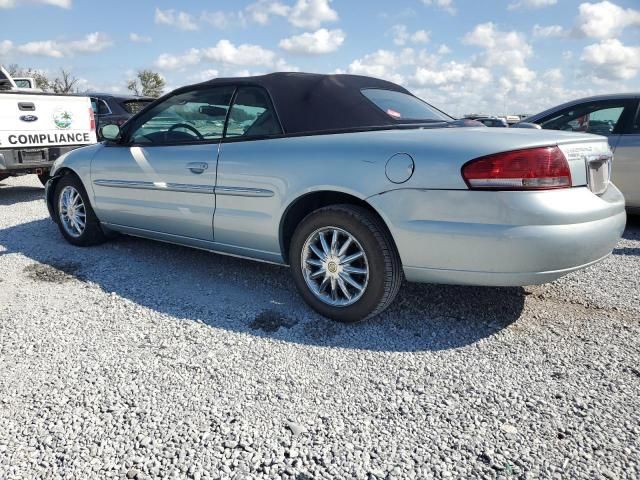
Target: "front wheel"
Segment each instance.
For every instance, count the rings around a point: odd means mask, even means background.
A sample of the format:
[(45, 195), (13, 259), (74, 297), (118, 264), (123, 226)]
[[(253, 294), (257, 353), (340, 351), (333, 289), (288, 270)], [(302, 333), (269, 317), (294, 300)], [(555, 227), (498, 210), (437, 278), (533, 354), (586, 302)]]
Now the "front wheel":
[(86, 246), (98, 244), (105, 240), (105, 236), (97, 218), (88, 200), (88, 196), (79, 178), (72, 174), (68, 174), (60, 179), (57, 184), (54, 196), (54, 203), (59, 229), (66, 240), (70, 243), (77, 246)]
[(401, 263), (394, 244), (386, 228), (378, 218), (366, 209), (355, 205), (332, 205), (312, 212), (298, 226), (292, 238), (290, 249), (290, 263), (295, 283), (306, 302), (315, 310), (324, 316), (342, 322), (354, 322), (372, 317), (380, 313), (392, 303), (399, 289), (402, 279)]

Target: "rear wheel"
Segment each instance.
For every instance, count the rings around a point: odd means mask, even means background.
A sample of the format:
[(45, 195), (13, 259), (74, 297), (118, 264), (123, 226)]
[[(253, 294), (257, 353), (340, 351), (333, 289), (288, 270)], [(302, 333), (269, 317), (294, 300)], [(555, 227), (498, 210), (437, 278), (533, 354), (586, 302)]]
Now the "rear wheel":
[(98, 220), (88, 200), (87, 193), (78, 177), (72, 174), (68, 174), (60, 179), (57, 184), (54, 196), (54, 204), (59, 228), (62, 234), (68, 242), (77, 246), (86, 246), (98, 244), (104, 241), (105, 237)]
[(353, 205), (332, 205), (312, 212), (298, 226), (292, 238), (290, 252), (290, 263), (295, 283), (306, 302), (323, 316), (342, 322), (354, 322), (375, 316), (390, 305), (398, 292), (402, 279), (401, 263), (398, 254), (387, 230), (377, 217), (364, 208)]

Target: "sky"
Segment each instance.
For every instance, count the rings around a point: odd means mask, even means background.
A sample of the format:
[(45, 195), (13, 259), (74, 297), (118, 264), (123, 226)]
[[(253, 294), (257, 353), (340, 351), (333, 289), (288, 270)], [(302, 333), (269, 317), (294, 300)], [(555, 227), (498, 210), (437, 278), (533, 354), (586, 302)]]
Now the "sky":
[(168, 90), (219, 76), (253, 75), (275, 71), (298, 71), (363, 74), (383, 78), (399, 83), (430, 103), (457, 117), (467, 113), (534, 113), (563, 102), (593, 94), (640, 91), (640, 0), (591, 1), (555, 0), (215, 0), (127, 0), (0, 0), (0, 64), (15, 64), (45, 71), (52, 77), (63, 68), (72, 71), (82, 90), (124, 92), (128, 81), (141, 69), (153, 69), (165, 78)]

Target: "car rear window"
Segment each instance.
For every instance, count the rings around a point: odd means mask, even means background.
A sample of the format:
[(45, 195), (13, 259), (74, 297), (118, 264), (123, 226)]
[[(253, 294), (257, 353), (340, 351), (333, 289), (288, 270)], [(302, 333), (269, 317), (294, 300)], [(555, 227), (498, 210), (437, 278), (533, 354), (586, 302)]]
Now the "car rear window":
[(136, 114), (149, 104), (152, 103), (150, 100), (130, 100), (128, 101), (122, 102), (122, 106), (128, 113), (132, 114)]
[(379, 89), (362, 89), (361, 91), (364, 96), (391, 118), (397, 121), (449, 121), (453, 119), (414, 96), (401, 92), (391, 90)]

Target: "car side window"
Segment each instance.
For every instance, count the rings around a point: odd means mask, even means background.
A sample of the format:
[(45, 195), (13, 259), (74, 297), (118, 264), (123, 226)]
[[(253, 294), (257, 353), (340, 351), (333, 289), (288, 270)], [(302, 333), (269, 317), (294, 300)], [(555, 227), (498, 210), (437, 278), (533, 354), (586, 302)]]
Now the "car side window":
[(97, 103), (98, 112), (96, 112), (100, 115), (104, 115), (112, 113), (111, 112), (111, 111), (107, 104), (104, 100), (98, 100)]
[(172, 145), (214, 141), (222, 138), (226, 117), (235, 87), (208, 87), (191, 90), (171, 96), (148, 111), (136, 120), (129, 131), (128, 139), (130, 144), (147, 145)]
[(283, 132), (275, 113), (273, 106), (265, 90), (258, 87), (240, 87), (238, 91), (229, 115), (225, 138), (244, 137), (242, 138), (261, 137), (282, 134)]
[(548, 129), (588, 133), (602, 135), (610, 135), (616, 132), (624, 111), (627, 106), (627, 102), (623, 101), (613, 102), (608, 101), (606, 102), (596, 102), (576, 105), (559, 112), (544, 120), (540, 124), (542, 128)]

